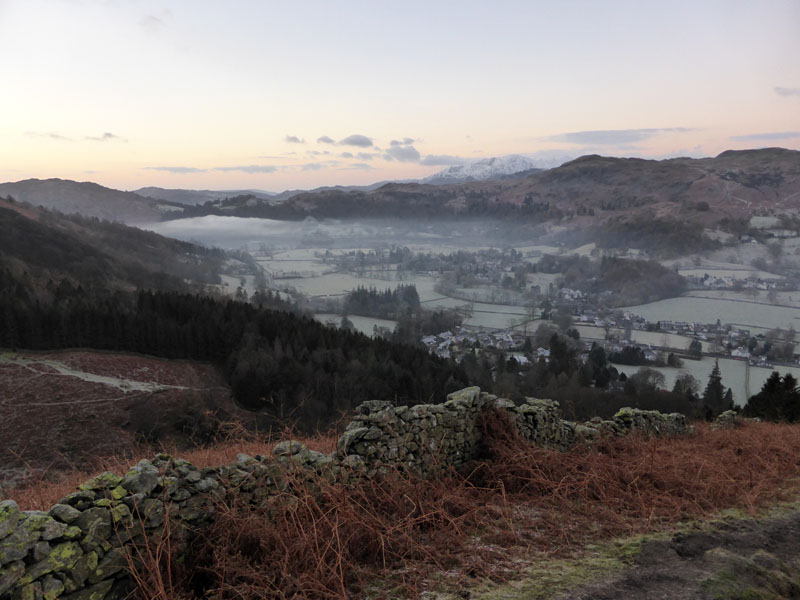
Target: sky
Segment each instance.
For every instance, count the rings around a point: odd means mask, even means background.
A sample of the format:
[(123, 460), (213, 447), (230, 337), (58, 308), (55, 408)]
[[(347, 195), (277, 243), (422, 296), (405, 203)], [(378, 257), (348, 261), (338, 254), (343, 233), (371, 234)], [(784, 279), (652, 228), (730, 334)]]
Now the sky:
[(591, 153), (655, 158), (715, 155), (724, 150), (778, 146), (800, 150), (800, 0), (642, 0), (389, 1), (147, 0), (0, 0), (0, 181), (57, 177), (134, 190), (149, 185), (198, 189), (260, 189), (269, 191), (425, 177), (447, 166), (492, 156), (522, 154), (548, 161)]

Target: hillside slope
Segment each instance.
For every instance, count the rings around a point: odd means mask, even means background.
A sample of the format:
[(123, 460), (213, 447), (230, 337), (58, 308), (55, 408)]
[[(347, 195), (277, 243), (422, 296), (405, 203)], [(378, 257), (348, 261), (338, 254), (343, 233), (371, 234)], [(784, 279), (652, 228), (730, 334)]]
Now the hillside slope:
[(254, 417), (235, 406), (228, 387), (220, 371), (213, 365), (186, 361), (168, 360), (138, 355), (85, 351), (67, 351), (46, 353), (0, 353), (0, 487), (44, 471), (57, 472), (80, 464), (84, 468), (109, 455), (126, 456), (142, 448), (144, 444), (172, 443), (182, 448), (207, 441), (218, 427), (219, 421), (236, 421), (250, 424)]
[[(0, 199), (0, 266), (20, 274), (24, 272), (39, 287), (46, 285), (49, 280), (56, 282), (66, 278), (77, 284), (122, 290), (140, 287), (155, 287), (159, 289), (188, 290), (195, 284), (215, 284), (219, 282), (219, 274), (230, 268), (228, 256), (222, 251), (209, 249), (124, 225), (75, 216), (70, 217)], [(239, 263), (242, 269), (249, 268), (243, 263)]]
[(244, 195), (252, 195), (260, 200), (269, 201), (274, 195), (274, 194), (256, 190), (202, 190), (180, 189), (170, 189), (158, 187), (144, 187), (134, 191), (134, 193), (147, 198), (188, 205), (195, 205), (222, 200), (226, 198)]
[(142, 223), (160, 220), (164, 212), (180, 212), (182, 205), (157, 199), (147, 198), (132, 192), (126, 192), (105, 187), (95, 183), (56, 179), (30, 179), (21, 181), (0, 184), (0, 197), (10, 196), (18, 201), (56, 210), (66, 214), (80, 214), (86, 216), (129, 223)]

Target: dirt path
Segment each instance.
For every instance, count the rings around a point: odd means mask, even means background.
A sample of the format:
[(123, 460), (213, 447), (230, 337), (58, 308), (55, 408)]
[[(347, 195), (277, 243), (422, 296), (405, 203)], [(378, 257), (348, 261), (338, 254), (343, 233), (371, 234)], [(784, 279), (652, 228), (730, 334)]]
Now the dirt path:
[(183, 390), (190, 389), (184, 386), (170, 385), (158, 383), (104, 375), (98, 374), (76, 369), (56, 360), (34, 358), (11, 354), (0, 354), (0, 364), (11, 365), (24, 368), (32, 372), (33, 376), (54, 375), (76, 378), (85, 382), (99, 384), (115, 388), (126, 393), (134, 392), (153, 393), (171, 389), (176, 390)]
[(769, 600), (800, 598), (800, 510), (796, 510), (781, 517), (763, 520), (740, 520), (728, 522), (708, 530), (676, 534), (669, 540), (644, 542), (631, 567), (620, 572), (609, 580), (580, 588), (559, 596), (559, 600), (608, 600), (755, 599)]

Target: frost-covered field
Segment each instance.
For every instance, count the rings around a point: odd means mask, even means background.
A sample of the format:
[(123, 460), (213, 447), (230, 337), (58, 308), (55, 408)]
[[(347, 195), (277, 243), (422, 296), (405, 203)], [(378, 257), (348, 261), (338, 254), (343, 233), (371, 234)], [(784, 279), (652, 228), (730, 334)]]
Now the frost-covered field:
[[(734, 402), (738, 405), (743, 405), (749, 396), (758, 393), (774, 369), (783, 374), (790, 372), (796, 377), (800, 378), (800, 367), (784, 367), (780, 366), (773, 369), (748, 366), (745, 360), (720, 359), (719, 363), (723, 386), (732, 388)], [(700, 393), (702, 394), (714, 365), (714, 358), (706, 357), (698, 361), (688, 360), (684, 361), (684, 367), (679, 369), (666, 367), (656, 369), (665, 375), (665, 388), (672, 389), (675, 381), (682, 371), (688, 372), (700, 382)], [(623, 365), (614, 365), (619, 371), (630, 375), (638, 371), (639, 367)], [(747, 373), (749, 367), (749, 383)]]
[(800, 308), (800, 292), (796, 291), (788, 291), (774, 292), (774, 302), (770, 302), (769, 296), (770, 292), (762, 290), (735, 291), (731, 290), (694, 290), (687, 293), (686, 296), (728, 300), (736, 300), (758, 304), (772, 304)]
[[(665, 347), (677, 350), (685, 351), (694, 338), (673, 333), (643, 331), (641, 330), (632, 330), (631, 335), (631, 340), (637, 343), (650, 345), (654, 347)], [(600, 327), (578, 324), (574, 326), (579, 332), (582, 338), (588, 341), (605, 339), (605, 330)], [(624, 330), (613, 328), (609, 331), (619, 339), (624, 339)], [(701, 342), (703, 352), (707, 350), (708, 344), (705, 342)]]
[(715, 268), (697, 267), (699, 268), (681, 269), (677, 272), (684, 277), (697, 277), (701, 278), (707, 275), (710, 277), (724, 278), (728, 277), (735, 280), (743, 280), (754, 277), (766, 280), (779, 280), (785, 277), (757, 269), (743, 268), (745, 267), (735, 269), (731, 268), (724, 269), (720, 268)]
[(800, 310), (791, 307), (766, 305), (730, 300), (722, 300), (714, 298), (685, 296), (660, 301), (644, 305), (626, 307), (621, 310), (639, 315), (652, 322), (663, 320), (710, 323), (714, 323), (719, 319), (722, 324), (729, 323), (743, 326), (767, 329), (778, 328), (799, 327)]

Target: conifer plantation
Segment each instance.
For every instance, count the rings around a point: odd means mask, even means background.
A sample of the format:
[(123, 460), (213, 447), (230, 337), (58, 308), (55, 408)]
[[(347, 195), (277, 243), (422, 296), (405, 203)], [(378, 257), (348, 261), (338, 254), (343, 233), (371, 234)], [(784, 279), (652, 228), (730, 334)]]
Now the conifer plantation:
[(311, 318), (298, 314), (284, 301), (270, 292), (258, 294), (249, 303), (178, 292), (140, 291), (135, 293), (88, 291), (65, 280), (58, 284), (49, 283), (45, 293), (37, 293), (30, 284), (6, 271), (0, 273), (0, 347), (37, 350), (78, 347), (142, 353), (155, 356), (215, 362), (223, 367), (237, 401), (245, 408), (266, 412), (284, 423), (293, 422), (306, 431), (325, 425), (361, 402), (373, 398), (391, 399), (398, 404), (414, 404), (441, 397), (468, 384), (464, 372), (448, 361), (433, 356), (421, 347), (371, 338), (360, 333), (327, 327)]

